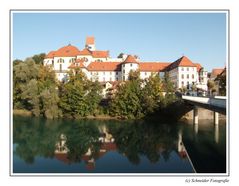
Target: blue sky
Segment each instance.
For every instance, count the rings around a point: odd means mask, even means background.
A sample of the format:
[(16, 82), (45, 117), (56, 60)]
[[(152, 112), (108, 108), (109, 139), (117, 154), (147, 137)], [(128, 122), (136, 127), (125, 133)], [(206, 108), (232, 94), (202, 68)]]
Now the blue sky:
[(197, 12), (191, 13), (168, 13), (164, 12), (152, 13), (74, 13), (27, 13), (13, 12), (13, 59), (20, 59), (24, 60), (27, 57), (44, 52), (47, 53), (52, 50), (55, 50), (70, 43), (80, 49), (83, 49), (86, 36), (95, 36), (96, 48), (100, 50), (109, 50), (111, 57), (117, 57), (119, 53), (134, 54), (139, 56), (142, 61), (151, 61), (172, 62), (184, 55), (188, 57), (195, 63), (199, 63), (209, 71), (213, 68), (220, 67), (224, 67), (226, 63), (226, 20), (227, 18), (225, 13), (201, 13)]

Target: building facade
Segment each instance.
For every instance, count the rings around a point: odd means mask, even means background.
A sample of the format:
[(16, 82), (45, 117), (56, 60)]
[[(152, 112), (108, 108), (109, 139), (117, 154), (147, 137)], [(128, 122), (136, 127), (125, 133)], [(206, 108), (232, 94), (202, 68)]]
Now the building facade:
[(128, 80), (129, 72), (138, 70), (140, 73), (140, 78), (143, 79), (149, 78), (152, 74), (156, 74), (160, 76), (168, 72), (170, 80), (174, 83), (175, 88), (179, 89), (186, 86), (189, 90), (193, 85), (207, 92), (207, 72), (202, 68), (200, 64), (194, 63), (189, 59), (185, 56), (184, 56), (173, 62), (157, 62), (159, 61), (150, 62), (140, 61), (137, 56), (129, 55), (123, 55), (118, 58), (111, 58), (109, 55), (109, 51), (96, 50), (95, 41), (94, 37), (87, 37), (85, 47), (84, 49), (80, 50), (76, 47), (71, 45), (65, 46), (55, 51), (52, 51), (47, 54), (44, 60), (44, 65), (52, 66), (56, 74), (57, 79), (60, 81), (66, 81), (68, 76), (68, 71), (76, 68), (80, 68), (85, 74), (88, 79), (94, 81), (98, 80), (100, 82), (107, 82), (124, 81)]

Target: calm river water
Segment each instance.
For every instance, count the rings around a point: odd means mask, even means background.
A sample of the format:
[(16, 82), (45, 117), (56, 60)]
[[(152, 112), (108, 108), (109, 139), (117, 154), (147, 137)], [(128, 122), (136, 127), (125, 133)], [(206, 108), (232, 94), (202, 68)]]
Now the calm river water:
[(13, 173), (192, 173), (196, 172), (201, 173), (226, 173), (226, 126), (225, 122), (216, 127), (211, 122), (207, 121), (202, 122), (197, 126), (186, 123), (168, 123), (146, 122), (112, 121), (114, 120), (46, 120), (42, 118), (37, 118), (14, 116), (12, 129), (13, 131), (13, 159), (12, 163), (13, 169)]

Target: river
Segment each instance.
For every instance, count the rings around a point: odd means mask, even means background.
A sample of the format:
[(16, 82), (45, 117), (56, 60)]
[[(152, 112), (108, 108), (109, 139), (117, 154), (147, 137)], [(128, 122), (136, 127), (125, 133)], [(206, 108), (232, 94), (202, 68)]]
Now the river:
[(164, 123), (148, 121), (140, 121), (136, 122), (130, 121), (104, 120), (47, 120), (43, 118), (34, 118), (30, 117), (14, 116), (12, 130), (13, 136), (12, 155), (12, 172), (15, 173), (180, 173), (226, 173), (226, 126), (225, 122), (221, 122), (217, 127), (210, 121), (202, 121), (196, 126), (186, 122), (172, 123)]

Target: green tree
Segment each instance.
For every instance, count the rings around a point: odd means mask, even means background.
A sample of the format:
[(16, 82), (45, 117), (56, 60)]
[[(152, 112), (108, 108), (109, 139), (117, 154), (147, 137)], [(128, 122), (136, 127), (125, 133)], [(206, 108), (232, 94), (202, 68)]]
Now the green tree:
[(33, 79), (29, 81), (26, 86), (24, 86), (21, 99), (22, 98), (24, 100), (26, 108), (29, 110), (31, 110), (34, 116), (39, 116), (40, 114), (40, 107), (39, 94), (39, 90), (37, 82), (35, 79)]
[(40, 98), (42, 105), (42, 109), (41, 111), (46, 118), (50, 118), (51, 119), (61, 117), (62, 114), (61, 111), (58, 106), (60, 100), (58, 96), (58, 93), (55, 87), (56, 86), (51, 86), (53, 87), (47, 88), (41, 92), (40, 97)]
[(118, 58), (123, 58), (124, 53), (120, 53), (117, 57)]
[(160, 105), (163, 98), (162, 89), (163, 84), (160, 78), (157, 74), (154, 74), (144, 81), (144, 83), (145, 85), (142, 91), (142, 96), (141, 103), (145, 114), (154, 112), (159, 106)]
[(215, 89), (215, 82), (211, 80), (208, 80), (207, 85), (209, 92), (210, 96), (212, 93), (212, 89)]
[(35, 55), (31, 58), (34, 60), (36, 64), (42, 64), (43, 66), (43, 61), (46, 55), (45, 53), (40, 53), (42, 54)]
[(139, 72), (133, 72), (133, 71), (129, 73), (129, 81), (124, 82), (119, 86), (115, 96), (113, 100), (111, 100), (110, 107), (110, 111), (111, 115), (119, 116), (123, 117), (132, 118), (139, 118), (143, 116), (143, 114), (141, 104), (141, 81), (139, 77)]
[(85, 75), (80, 69), (76, 69), (74, 72), (70, 72), (69, 75), (69, 81), (61, 86), (60, 89), (60, 105), (62, 109), (64, 114), (69, 114), (74, 117), (79, 116), (86, 116), (92, 114), (96, 111), (99, 102), (100, 102), (101, 98), (100, 93), (101, 95), (101, 88), (99, 83), (97, 82), (92, 82), (88, 81)]
[(162, 100), (162, 104), (159, 106), (164, 107), (165, 107), (172, 103), (176, 101), (176, 97), (174, 91), (175, 93), (175, 88), (173, 83), (170, 79), (168, 73), (165, 73), (165, 76), (163, 82), (163, 90), (165, 93), (164, 99)]
[(219, 94), (222, 96), (226, 96), (226, 74), (221, 75), (218, 79), (219, 81)]

